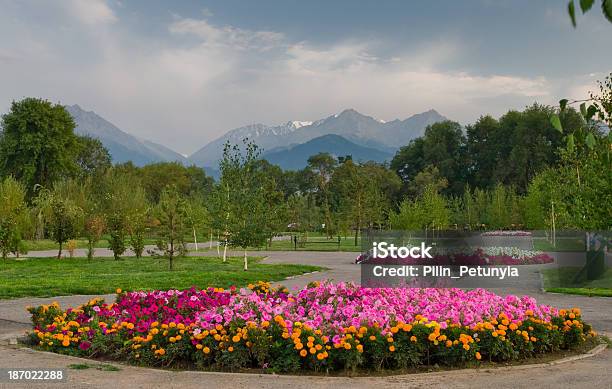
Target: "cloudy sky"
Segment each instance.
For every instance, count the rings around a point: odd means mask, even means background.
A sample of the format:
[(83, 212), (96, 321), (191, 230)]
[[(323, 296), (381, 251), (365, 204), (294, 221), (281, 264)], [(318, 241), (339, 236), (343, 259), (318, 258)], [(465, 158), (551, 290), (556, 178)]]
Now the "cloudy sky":
[(6, 112), (12, 100), (32, 95), (94, 111), (128, 132), (169, 146), (182, 153), (190, 153), (230, 129), (252, 123), (277, 124), (291, 120), (316, 120), (349, 108), (385, 120), (405, 117), (433, 108), (448, 117), (468, 124), (484, 113), (498, 115), (512, 108), (521, 108), (534, 101), (553, 103), (563, 97), (583, 98), (612, 67), (612, 31), (612, 26), (597, 8), (578, 18), (578, 28), (573, 30), (566, 14), (566, 0), (373, 1), (329, 0), (194, 1), (130, 0), (0, 0), (0, 112)]

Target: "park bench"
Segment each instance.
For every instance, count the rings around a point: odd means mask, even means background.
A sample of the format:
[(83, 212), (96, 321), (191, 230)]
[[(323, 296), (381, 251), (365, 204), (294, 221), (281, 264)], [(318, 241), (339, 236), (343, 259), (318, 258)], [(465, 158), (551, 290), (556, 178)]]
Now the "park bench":
[(337, 245), (338, 250), (340, 249), (341, 237), (339, 236), (335, 240), (330, 239), (320, 240), (309, 240), (305, 237), (298, 237), (297, 235), (293, 235), (294, 250), (298, 250), (298, 247), (305, 248), (307, 244), (333, 244)]

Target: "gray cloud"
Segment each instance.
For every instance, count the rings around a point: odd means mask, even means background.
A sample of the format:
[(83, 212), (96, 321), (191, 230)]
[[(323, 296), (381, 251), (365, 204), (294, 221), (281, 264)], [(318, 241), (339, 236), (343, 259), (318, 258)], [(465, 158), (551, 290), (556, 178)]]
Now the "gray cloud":
[(432, 108), (449, 117), (465, 122), (472, 121), (483, 113), (500, 114), (510, 108), (521, 108), (534, 99), (549, 104), (568, 92), (582, 93), (590, 78), (579, 75), (574, 79), (549, 79), (545, 75), (479, 74), (466, 70), (449, 70), (449, 65), (462, 50), (461, 39), (437, 39), (422, 43), (418, 51), (380, 54), (386, 42), (375, 39), (332, 41), (325, 45), (293, 40), (281, 31), (256, 30), (216, 23), (210, 11), (191, 17), (176, 16), (168, 21), (162, 37), (150, 37), (133, 30), (103, 0), (87, 2), (76, 1), (46, 3), (49, 19), (31, 28), (37, 17), (32, 4), (11, 2), (0, 17), (0, 85), (0, 110), (5, 111), (11, 100), (29, 96), (39, 96), (69, 104), (77, 103), (100, 114), (132, 134), (165, 144), (181, 152), (192, 152), (229, 129), (254, 122), (273, 124), (293, 120), (317, 119), (350, 107), (382, 119), (402, 118)]

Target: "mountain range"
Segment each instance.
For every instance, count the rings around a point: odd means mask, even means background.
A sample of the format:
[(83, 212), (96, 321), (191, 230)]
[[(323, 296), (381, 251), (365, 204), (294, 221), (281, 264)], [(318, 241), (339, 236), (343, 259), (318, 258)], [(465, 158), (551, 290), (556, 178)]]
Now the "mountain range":
[(114, 163), (120, 163), (131, 161), (136, 165), (140, 166), (151, 163), (163, 161), (178, 161), (182, 163), (188, 163), (187, 158), (165, 146), (146, 140), (138, 138), (120, 129), (94, 112), (83, 110), (78, 104), (65, 107), (74, 119), (76, 125), (75, 132), (80, 135), (87, 135), (99, 139), (108, 150)]
[(223, 145), (227, 141), (238, 144), (243, 139), (248, 137), (264, 150), (264, 156), (278, 147), (288, 147), (300, 144), (324, 135), (334, 134), (342, 137), (351, 142), (364, 147), (374, 148), (387, 153), (393, 154), (399, 147), (407, 144), (410, 140), (422, 136), (427, 125), (447, 119), (434, 110), (430, 110), (410, 117), (404, 120), (398, 119), (388, 122), (364, 115), (353, 109), (347, 109), (342, 112), (314, 122), (305, 122), (291, 121), (279, 126), (268, 126), (261, 124), (250, 125), (231, 130), (194, 153), (188, 158), (195, 164), (208, 167), (215, 166), (222, 155)]
[(304, 143), (283, 149), (278, 149), (264, 154), (263, 157), (271, 163), (282, 167), (289, 170), (298, 170), (307, 166), (307, 161), (310, 156), (320, 153), (328, 153), (336, 157), (341, 157), (350, 155), (354, 161), (359, 162), (375, 161), (376, 162), (383, 162), (391, 158), (392, 154), (381, 150), (356, 144), (339, 135), (331, 134), (327, 134), (310, 140)]
[(205, 168), (214, 174), (223, 151), (223, 145), (227, 142), (240, 144), (244, 138), (248, 138), (264, 150), (262, 157), (286, 169), (298, 169), (304, 167), (309, 156), (322, 152), (328, 152), (336, 156), (350, 155), (357, 161), (371, 160), (381, 162), (390, 159), (397, 149), (415, 138), (422, 136), (427, 125), (447, 119), (433, 109), (402, 120), (398, 119), (388, 122), (364, 115), (352, 109), (315, 121), (292, 121), (276, 126), (253, 124), (231, 130), (206, 145), (188, 157), (183, 156), (167, 147), (129, 134), (92, 111), (86, 111), (77, 105), (65, 106), (76, 122), (76, 133), (83, 135), (88, 135), (99, 139), (109, 151), (114, 163), (130, 161), (140, 166), (150, 163), (164, 161), (176, 161), (186, 164), (193, 164)]

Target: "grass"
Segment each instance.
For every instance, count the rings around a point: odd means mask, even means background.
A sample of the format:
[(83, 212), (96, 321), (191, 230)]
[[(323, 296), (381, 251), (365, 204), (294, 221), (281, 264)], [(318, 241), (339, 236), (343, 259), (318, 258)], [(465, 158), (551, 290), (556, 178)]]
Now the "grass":
[[(58, 250), (59, 246), (56, 242), (50, 239), (40, 239), (38, 240), (24, 240), (25, 248), (29, 251), (52, 250)], [(95, 245), (96, 248), (108, 248), (109, 246), (108, 239), (109, 241), (109, 235), (103, 235), (101, 239)], [(77, 243), (77, 248), (82, 249), (87, 249), (87, 239), (82, 237), (75, 239)], [(199, 243), (203, 245), (209, 241), (210, 237), (207, 235), (199, 235), (197, 238)], [(145, 245), (155, 245), (157, 242), (154, 237), (148, 237), (144, 239)], [(185, 238), (185, 243), (193, 243), (193, 235), (189, 234)], [(212, 240), (216, 239), (214, 236)], [(64, 250), (66, 245), (64, 243)]]
[(76, 364), (71, 364), (67, 366), (68, 368), (76, 370), (83, 370), (93, 368), (103, 371), (120, 371), (121, 369), (115, 366), (107, 364), (93, 364), (83, 363), (80, 363)]
[[(297, 251), (331, 251), (354, 252), (361, 252), (362, 250), (360, 237), (358, 243), (355, 247), (354, 237), (342, 237), (339, 248), (337, 242), (337, 236), (329, 240), (330, 243), (315, 243), (325, 241), (328, 239), (323, 236), (313, 236), (309, 234), (308, 239), (310, 241), (314, 241), (314, 243), (308, 243), (303, 247), (297, 247)], [(272, 242), (272, 245), (268, 248), (263, 248), (260, 250), (279, 251), (294, 251), (294, 245), (293, 240), (277, 240)]]
[(583, 252), (586, 250), (584, 240), (576, 238), (556, 238), (556, 245), (553, 246), (553, 244), (544, 238), (533, 238), (533, 245), (535, 250), (545, 251), (562, 252)]
[(225, 264), (218, 258), (186, 257), (175, 260), (173, 271), (168, 271), (168, 260), (147, 258), (140, 259), (128, 258), (116, 261), (111, 258), (97, 258), (90, 261), (84, 258), (62, 259), (48, 258), (40, 259), (18, 260), (10, 259), (0, 262), (0, 299), (24, 297), (44, 297), (79, 294), (101, 294), (114, 293), (118, 287), (124, 290), (183, 289), (193, 286), (204, 288), (209, 286), (228, 287), (232, 285), (243, 286), (259, 280), (268, 281), (282, 280), (290, 276), (297, 275), (322, 269), (315, 266), (283, 264), (260, 264), (261, 258), (249, 257), (249, 271), (243, 271), (243, 258), (229, 258)]
[[(556, 269), (549, 269), (543, 270), (544, 282), (544, 287), (547, 292), (594, 296), (612, 297), (612, 268), (607, 268), (600, 278), (593, 280), (587, 280), (577, 283), (573, 281), (576, 274), (580, 271), (580, 267), (564, 267)], [(561, 285), (572, 285), (576, 287), (561, 287)]]

